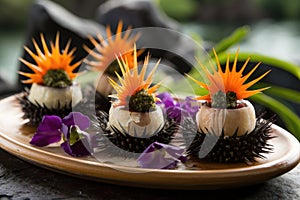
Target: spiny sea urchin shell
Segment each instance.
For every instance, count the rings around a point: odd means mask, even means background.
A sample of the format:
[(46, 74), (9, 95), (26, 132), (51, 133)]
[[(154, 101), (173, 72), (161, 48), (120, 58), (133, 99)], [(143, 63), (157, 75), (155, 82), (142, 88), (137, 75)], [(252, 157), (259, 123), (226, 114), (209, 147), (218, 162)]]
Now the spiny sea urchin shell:
[(34, 104), (28, 99), (29, 91), (27, 88), (24, 93), (20, 95), (18, 99), (24, 113), (23, 119), (29, 119), (28, 125), (32, 125), (34, 126), (38, 125), (41, 121), (44, 115), (56, 115), (62, 118), (66, 116), (71, 112), (75, 110), (81, 112), (86, 115), (90, 117), (94, 116), (96, 110), (102, 110), (108, 112), (110, 108), (111, 104), (110, 99), (97, 92), (93, 86), (87, 86), (83, 89), (83, 99), (76, 105), (72, 108), (72, 102), (62, 107), (58, 104), (57, 108), (49, 108), (44, 105)]
[(21, 95), (20, 95), (18, 99), (24, 113), (23, 119), (29, 119), (28, 125), (36, 126), (40, 123), (44, 115), (56, 115), (62, 118), (68, 115), (72, 110), (72, 105), (71, 101), (70, 104), (66, 104), (65, 106), (61, 107), (58, 101), (58, 107), (56, 108), (48, 108), (47, 106), (33, 103), (28, 99), (28, 92), (25, 92)]
[[(187, 150), (187, 155), (190, 157), (194, 157), (210, 161), (221, 163), (250, 163), (254, 162), (258, 158), (265, 158), (263, 154), (272, 153), (272, 145), (267, 142), (274, 137), (270, 135), (271, 131), (271, 125), (274, 119), (264, 120), (259, 116), (254, 130), (247, 134), (240, 136), (235, 135), (231, 136), (224, 136), (224, 132), (219, 136), (213, 133), (206, 134), (201, 131), (197, 131), (196, 136), (195, 135), (196, 127), (195, 121), (191, 119), (187, 119), (181, 129), (185, 139), (188, 144), (190, 144)], [(208, 145), (204, 145), (205, 141), (212, 142), (213, 147)], [(190, 135), (195, 136), (191, 141)], [(206, 155), (201, 155), (204, 151)]]
[[(136, 137), (130, 135), (122, 132), (114, 127), (109, 127), (108, 118), (109, 117), (107, 113), (103, 111), (98, 111), (92, 126), (94, 130), (97, 130), (98, 139), (99, 143), (98, 144), (98, 148), (105, 149), (105, 151), (115, 155), (120, 155), (125, 156), (122, 152), (137, 153), (141, 153), (151, 144), (156, 141), (162, 143), (166, 144), (170, 143), (178, 129), (178, 123), (171, 119), (167, 119), (163, 127), (159, 132), (152, 136), (148, 138), (144, 138)], [(110, 147), (106, 139), (107, 139), (112, 143), (114, 147)], [(114, 149), (118, 149), (121, 151), (113, 152), (110, 151)]]

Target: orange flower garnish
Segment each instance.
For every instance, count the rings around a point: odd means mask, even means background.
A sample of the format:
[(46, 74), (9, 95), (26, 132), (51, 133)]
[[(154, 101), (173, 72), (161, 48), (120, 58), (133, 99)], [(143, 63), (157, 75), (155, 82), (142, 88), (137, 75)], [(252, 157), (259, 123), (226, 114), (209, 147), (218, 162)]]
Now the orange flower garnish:
[(247, 83), (245, 83), (251, 75), (257, 69), (260, 64), (259, 62), (248, 74), (244, 75), (242, 74), (246, 67), (251, 57), (248, 58), (242, 67), (238, 72), (236, 68), (237, 66), (238, 50), (237, 50), (232, 68), (230, 70), (229, 61), (229, 55), (228, 53), (225, 71), (223, 72), (217, 55), (214, 49), (213, 49), (217, 64), (217, 71), (212, 65), (213, 74), (206, 68), (203, 65), (199, 60), (197, 60), (200, 65), (205, 72), (209, 83), (207, 84), (197, 80), (190, 76), (189, 77), (196, 83), (201, 87), (202, 87), (209, 91), (209, 94), (195, 98), (198, 100), (206, 100), (210, 102), (212, 101), (212, 96), (218, 92), (222, 92), (226, 94), (229, 92), (235, 93), (237, 100), (245, 99), (258, 93), (265, 90), (269, 88), (264, 88), (253, 90), (247, 90), (252, 86), (268, 74), (270, 70), (265, 73), (257, 78)]
[[(89, 36), (89, 39), (94, 46), (96, 51), (94, 51), (87, 46), (83, 46), (84, 48), (96, 61), (84, 60), (87, 64), (93, 67), (92, 69), (98, 71), (104, 71), (112, 62), (116, 60), (116, 55), (120, 56), (124, 58), (127, 57), (129, 67), (132, 68), (134, 64), (133, 47), (136, 42), (140, 36), (138, 33), (134, 36), (130, 37), (131, 32), (130, 27), (125, 31), (122, 36), (122, 30), (123, 24), (121, 20), (118, 24), (116, 33), (115, 38), (112, 37), (112, 33), (110, 28), (108, 25), (106, 28), (107, 40), (103, 40), (105, 39), (99, 34), (97, 34), (97, 37), (100, 42), (98, 42), (91, 36)], [(143, 51), (141, 50), (137, 52), (138, 57)]]
[(70, 79), (74, 79), (78, 74), (73, 72), (81, 63), (80, 60), (72, 65), (71, 64), (75, 50), (75, 48), (69, 51), (71, 40), (69, 40), (65, 48), (62, 52), (59, 45), (59, 33), (57, 33), (56, 38), (55, 44), (52, 42), (50, 43), (51, 47), (51, 52), (47, 46), (43, 34), (40, 35), (43, 49), (43, 53), (33, 38), (33, 43), (36, 50), (37, 54), (33, 53), (29, 48), (25, 46), (24, 48), (30, 55), (34, 60), (36, 64), (31, 63), (21, 58), (19, 60), (23, 63), (33, 71), (33, 73), (26, 73), (21, 71), (18, 73), (29, 78), (29, 79), (23, 81), (23, 83), (31, 84), (32, 83), (43, 84), (43, 78), (49, 70), (62, 70), (66, 72)]
[(128, 106), (128, 99), (133, 95), (143, 90), (156, 99), (154, 94), (160, 85), (159, 83), (154, 85), (151, 88), (150, 86), (153, 80), (153, 76), (159, 64), (160, 59), (156, 64), (152, 70), (147, 77), (145, 77), (149, 61), (150, 55), (146, 56), (142, 68), (139, 73), (137, 61), (137, 54), (136, 47), (134, 44), (133, 58), (134, 56), (134, 63), (132, 68), (130, 68), (127, 57), (123, 58), (124, 57), (117, 58), (117, 60), (123, 76), (123, 79), (116, 71), (116, 74), (119, 80), (120, 84), (114, 81), (113, 79), (109, 78), (109, 81), (117, 93), (116, 96), (118, 101), (114, 103), (114, 106)]

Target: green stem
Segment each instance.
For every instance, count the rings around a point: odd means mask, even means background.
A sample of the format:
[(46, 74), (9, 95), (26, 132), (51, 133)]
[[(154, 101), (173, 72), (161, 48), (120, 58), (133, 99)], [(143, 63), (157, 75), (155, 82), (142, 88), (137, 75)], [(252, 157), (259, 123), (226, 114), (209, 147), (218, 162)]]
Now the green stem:
[(300, 127), (300, 119), (298, 115), (296, 114), (286, 106), (280, 102), (269, 96), (265, 94), (261, 93), (260, 93), (251, 97), (250, 100), (252, 100), (266, 107), (270, 108), (270, 110), (271, 110), (278, 114), (279, 116), (284, 122), (288, 130), (299, 140), (300, 140), (300, 131), (299, 133)]
[[(218, 54), (225, 51), (229, 48), (237, 43), (238, 43), (247, 36), (250, 30), (250, 27), (248, 26), (243, 26), (238, 28), (231, 34), (231, 35), (225, 38), (218, 43), (216, 44), (214, 48), (217, 54)], [(212, 50), (208, 53), (211, 57), (214, 57), (214, 54)]]
[(252, 87), (254, 88), (252, 89), (257, 89), (266, 87), (270, 87), (269, 89), (264, 91), (264, 93), (269, 95), (272, 96), (287, 100), (288, 101), (296, 103), (300, 103), (300, 92), (292, 89), (281, 87), (273, 85), (271, 85), (263, 83), (256, 83), (256, 85)]

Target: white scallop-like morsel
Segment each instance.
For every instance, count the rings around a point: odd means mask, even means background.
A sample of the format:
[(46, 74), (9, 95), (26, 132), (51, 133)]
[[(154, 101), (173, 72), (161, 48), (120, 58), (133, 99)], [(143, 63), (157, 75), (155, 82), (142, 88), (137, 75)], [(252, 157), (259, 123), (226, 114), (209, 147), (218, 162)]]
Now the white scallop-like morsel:
[(233, 109), (226, 109), (212, 108), (204, 104), (200, 108), (196, 116), (198, 127), (201, 130), (205, 133), (212, 132), (218, 135), (222, 134), (222, 129), (224, 129), (224, 136), (232, 136), (237, 129), (237, 135), (240, 136), (250, 132), (254, 130), (256, 123), (256, 119), (255, 110), (253, 106), (249, 101), (245, 100), (241, 100), (240, 103), (244, 103), (245, 105), (244, 107)]
[(79, 84), (74, 84), (71, 86), (64, 88), (56, 88), (40, 85), (35, 83), (31, 86), (28, 98), (31, 102), (35, 104), (44, 105), (49, 108), (58, 108), (60, 105), (60, 108), (65, 107), (63, 106), (68, 105), (72, 102), (72, 106), (74, 106), (78, 104), (82, 99), (82, 93), (81, 88)]
[(163, 128), (164, 124), (164, 118), (163, 113), (160, 107), (156, 105), (156, 109), (152, 111), (146, 112), (131, 112), (127, 110), (124, 106), (116, 106), (118, 107), (111, 106), (109, 113), (109, 124), (112, 128), (112, 126), (116, 128), (122, 133), (126, 132), (128, 134), (135, 137), (146, 138), (150, 137), (155, 134)]

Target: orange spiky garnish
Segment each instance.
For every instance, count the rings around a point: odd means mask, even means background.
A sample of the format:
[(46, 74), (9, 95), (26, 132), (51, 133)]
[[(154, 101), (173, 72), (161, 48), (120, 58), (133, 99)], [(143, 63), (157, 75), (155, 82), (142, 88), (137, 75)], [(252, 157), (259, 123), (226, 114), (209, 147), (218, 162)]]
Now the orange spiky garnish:
[(213, 74), (208, 69), (204, 67), (202, 63), (197, 59), (198, 62), (202, 68), (204, 70), (208, 80), (208, 84), (202, 82), (197, 80), (190, 76), (189, 76), (195, 83), (209, 91), (209, 94), (195, 98), (198, 100), (205, 100), (209, 102), (216, 100), (216, 97), (220, 97), (219, 94), (223, 94), (228, 102), (228, 98), (231, 98), (231, 101), (242, 100), (240, 99), (245, 99), (258, 93), (269, 88), (264, 88), (253, 90), (247, 90), (252, 86), (268, 74), (270, 70), (265, 73), (257, 78), (247, 83), (245, 83), (248, 79), (258, 67), (261, 64), (259, 63), (247, 74), (243, 76), (242, 74), (246, 67), (250, 59), (249, 57), (239, 71), (236, 70), (237, 64), (238, 54), (239, 50), (237, 50), (232, 68), (230, 70), (229, 61), (229, 55), (228, 53), (225, 71), (222, 70), (218, 57), (214, 49), (213, 49), (217, 64), (217, 71), (212, 65)]
[[(133, 46), (140, 36), (139, 34), (133, 35), (135, 36), (130, 37), (131, 32), (130, 27), (122, 34), (122, 30), (123, 24), (120, 20), (117, 27), (115, 38), (112, 37), (112, 33), (110, 28), (108, 25), (106, 28), (107, 40), (103, 40), (105, 39), (98, 33), (97, 37), (100, 42), (97, 42), (93, 37), (89, 36), (90, 42), (94, 45), (96, 52), (86, 46), (83, 46), (84, 48), (96, 61), (92, 61), (86, 60), (85, 61), (88, 65), (92, 66), (92, 69), (98, 71), (105, 71), (112, 62), (116, 60), (116, 55), (119, 55), (124, 58), (127, 57), (128, 66), (131, 68), (135, 66), (134, 65)], [(144, 51), (140, 50), (137, 53), (138, 56)]]
[[(127, 57), (123, 58), (124, 57), (117, 58), (118, 63), (123, 76), (123, 78), (116, 72), (115, 72), (119, 80), (120, 84), (114, 81), (113, 79), (109, 78), (110, 83), (117, 93), (115, 97), (119, 100), (113, 104), (114, 107), (121, 106), (129, 107), (130, 111), (131, 110), (142, 112), (148, 111), (151, 107), (155, 106), (155, 101), (157, 100), (154, 93), (158, 88), (161, 84), (156, 84), (150, 87), (152, 83), (154, 74), (158, 66), (160, 61), (158, 61), (152, 70), (147, 77), (145, 77), (149, 61), (150, 55), (146, 56), (142, 68), (139, 73), (137, 61), (137, 54), (136, 47), (134, 44), (134, 49), (133, 54), (134, 60), (132, 70), (129, 66)], [(136, 105), (130, 105), (134, 103)]]
[[(23, 83), (30, 84), (34, 83), (44, 85), (45, 83), (45, 78), (50, 72), (55, 74), (52, 75), (58, 74), (54, 71), (58, 71), (59, 76), (62, 76), (65, 80), (66, 78), (70, 81), (75, 78), (79, 74), (72, 72), (82, 63), (79, 61), (71, 65), (73, 59), (73, 55), (75, 51), (74, 47), (70, 52), (69, 49), (71, 40), (69, 40), (65, 48), (61, 51), (59, 44), (59, 32), (56, 36), (55, 44), (52, 42), (50, 43), (51, 47), (51, 52), (48, 48), (43, 34), (40, 34), (41, 42), (42, 42), (43, 52), (39, 47), (34, 39), (32, 40), (37, 53), (37, 54), (33, 53), (29, 48), (25, 46), (24, 48), (30, 55), (34, 60), (36, 64), (31, 63), (21, 58), (19, 60), (23, 63), (33, 71), (33, 73), (26, 73), (21, 71), (18, 73), (29, 78), (29, 79), (23, 81)], [(57, 77), (53, 77), (57, 83)]]

